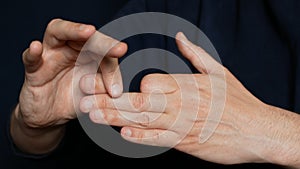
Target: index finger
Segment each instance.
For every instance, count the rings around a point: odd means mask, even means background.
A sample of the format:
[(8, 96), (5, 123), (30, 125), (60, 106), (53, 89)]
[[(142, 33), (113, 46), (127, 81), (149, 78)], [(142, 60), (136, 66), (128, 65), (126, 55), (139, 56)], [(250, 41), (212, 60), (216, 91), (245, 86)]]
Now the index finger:
[(101, 33), (97, 31), (87, 42), (85, 48), (83, 48), (84, 51), (88, 51), (95, 54), (90, 59), (99, 63), (101, 72), (102, 72), (103, 82), (106, 89), (110, 96), (114, 97), (118, 97), (122, 94), (123, 90), (123, 85), (122, 78), (118, 63), (118, 58), (124, 55), (127, 51), (127, 46), (126, 44), (106, 35)]
[(89, 112), (96, 109), (113, 109), (122, 111), (135, 112), (153, 112), (162, 113), (170, 110), (171, 108), (171, 104), (168, 105), (167, 100), (171, 100), (171, 96), (169, 94), (157, 93), (148, 94), (144, 93), (124, 93), (123, 95), (118, 98), (112, 98), (107, 95), (108, 94), (103, 94), (87, 96), (83, 98), (82, 99), (80, 103), (80, 108), (82, 112)]
[(85, 44), (84, 49), (83, 47), (82, 51), (87, 51), (95, 54), (93, 58), (91, 58), (95, 61), (98, 61), (98, 64), (104, 57), (113, 58), (119, 58), (123, 56), (127, 51), (127, 47), (126, 43), (122, 42), (121, 42), (117, 40), (98, 31), (96, 31), (88, 40)]
[(60, 19), (53, 19), (48, 25), (45, 32), (44, 38), (44, 42), (51, 47), (54, 47), (62, 45), (67, 41), (85, 41), (96, 31), (94, 26), (85, 24), (77, 23)]

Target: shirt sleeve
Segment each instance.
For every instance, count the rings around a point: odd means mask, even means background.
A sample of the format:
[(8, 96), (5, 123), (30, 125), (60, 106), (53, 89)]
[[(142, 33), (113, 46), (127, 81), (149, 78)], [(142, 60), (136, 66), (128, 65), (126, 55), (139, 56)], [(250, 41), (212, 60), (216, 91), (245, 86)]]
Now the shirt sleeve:
[(60, 143), (56, 149), (48, 153), (42, 154), (38, 154), (38, 155), (26, 153), (20, 150), (15, 144), (10, 133), (11, 117), (11, 112), (9, 116), (8, 116), (6, 121), (7, 121), (5, 128), (6, 128), (5, 133), (8, 143), (9, 147), (8, 147), (11, 154), (17, 156), (25, 158), (35, 159), (39, 159), (44, 158), (49, 156), (53, 153), (57, 151), (61, 148), (64, 143), (65, 138), (64, 136)]

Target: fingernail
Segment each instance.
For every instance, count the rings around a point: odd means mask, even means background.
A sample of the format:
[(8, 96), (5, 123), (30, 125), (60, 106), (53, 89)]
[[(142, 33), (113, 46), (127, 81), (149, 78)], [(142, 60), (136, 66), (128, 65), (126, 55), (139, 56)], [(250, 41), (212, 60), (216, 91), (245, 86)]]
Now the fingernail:
[(112, 97), (118, 97), (122, 92), (122, 90), (119, 84), (113, 84), (111, 93), (112, 95)]
[(79, 30), (82, 31), (86, 29), (87, 27), (87, 26), (82, 24), (81, 26), (80, 24)]
[(102, 120), (104, 116), (102, 112), (103, 111), (97, 110), (94, 112), (94, 116), (96, 120)]
[(184, 33), (180, 32), (178, 34), (180, 39), (184, 41), (187, 41), (188, 40), (186, 36), (185, 37)]
[(130, 129), (126, 128), (125, 130), (124, 128), (123, 134), (126, 136), (131, 137), (132, 133)]
[(85, 99), (82, 104), (82, 108), (84, 112), (90, 112), (91, 108), (92, 110), (93, 105), (92, 101), (89, 99)]

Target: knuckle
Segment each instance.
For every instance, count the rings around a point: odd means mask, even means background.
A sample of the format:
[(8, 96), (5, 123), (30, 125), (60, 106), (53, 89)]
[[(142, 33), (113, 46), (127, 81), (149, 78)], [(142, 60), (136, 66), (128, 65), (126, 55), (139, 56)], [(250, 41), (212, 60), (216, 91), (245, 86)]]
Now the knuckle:
[(50, 29), (54, 26), (59, 22), (63, 20), (59, 18), (54, 18), (56, 19), (52, 19), (49, 23), (48, 22), (47, 29)]
[(153, 141), (155, 145), (159, 145), (161, 138), (161, 134), (160, 136), (159, 132), (155, 132), (152, 136), (148, 136), (151, 137), (151, 138)]
[(146, 137), (145, 133), (141, 131), (140, 131), (136, 133), (136, 137), (139, 142), (143, 142)]
[(154, 74), (147, 74), (147, 75), (143, 77), (143, 81), (150, 82), (152, 82), (150, 81), (156, 77), (156, 75)]
[(154, 92), (152, 91), (156, 89), (154, 88), (159, 88), (160, 82), (162, 80), (168, 79), (169, 77), (169, 75), (165, 74), (160, 74), (156, 73), (158, 74), (149, 74), (144, 77), (143, 78), (140, 84), (140, 87), (141, 91), (150, 92)]
[(98, 106), (101, 108), (106, 108), (108, 106), (108, 102), (107, 97), (100, 97), (98, 101)]
[(95, 85), (92, 85), (93, 90), (92, 88), (92, 90), (96, 92), (99, 92), (103, 90), (104, 86), (100, 84), (102, 84), (102, 78), (101, 81), (97, 79), (92, 83)]
[(140, 113), (142, 114), (138, 117), (137, 121), (139, 125), (145, 127), (149, 127), (150, 125), (150, 120), (148, 115), (144, 113)]
[(103, 119), (104, 119), (107, 124), (116, 125), (120, 124), (121, 120), (120, 122), (120, 118), (116, 112), (112, 111), (105, 110), (105, 113), (103, 114), (106, 114)]
[(140, 94), (134, 94), (132, 98), (131, 99), (131, 103), (134, 109), (140, 111), (145, 110), (146, 108), (146, 106), (147, 100), (145, 96)]
[[(69, 24), (69, 26), (71, 26), (71, 29), (73, 28), (74, 30), (80, 30), (80, 27), (85, 24), (80, 24), (80, 23), (73, 23), (73, 24)], [(72, 23), (72, 22), (71, 22)]]
[(154, 82), (158, 79), (161, 79), (165, 77), (165, 74), (153, 73), (149, 74), (147, 74), (147, 75), (143, 77), (143, 80), (149, 83)]
[(151, 81), (148, 77), (148, 74), (147, 76), (143, 78), (140, 84), (140, 90), (143, 92), (149, 91), (151, 86)]

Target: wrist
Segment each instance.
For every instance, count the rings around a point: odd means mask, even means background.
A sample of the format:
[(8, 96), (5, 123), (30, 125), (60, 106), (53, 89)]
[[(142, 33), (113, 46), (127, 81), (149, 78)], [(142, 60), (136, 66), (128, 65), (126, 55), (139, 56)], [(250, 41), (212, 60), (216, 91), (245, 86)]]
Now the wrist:
[(238, 142), (240, 147), (250, 154), (249, 162), (266, 163), (271, 163), (280, 165), (285, 166), (297, 166), (299, 162), (300, 158), (300, 122), (299, 115), (267, 104), (262, 103), (255, 106), (251, 106), (251, 109), (244, 108), (244, 113), (238, 116), (235, 121), (240, 132), (241, 136)]
[(299, 143), (300, 137), (300, 116), (297, 114), (271, 105), (267, 105), (265, 114), (267, 114), (267, 119), (265, 123), (265, 132), (269, 132), (266, 134), (265, 145), (267, 145), (264, 154), (266, 158), (266, 161), (272, 163), (284, 166), (291, 167), (300, 168), (300, 141)]
[(19, 105), (17, 105), (11, 116), (10, 131), (13, 140), (16, 146), (22, 151), (27, 153), (36, 154), (44, 154), (49, 152), (53, 150), (58, 146), (64, 135), (65, 129), (65, 125), (53, 126), (46, 127), (42, 128), (32, 127), (29, 126), (23, 121), (21, 113), (19, 107)]

